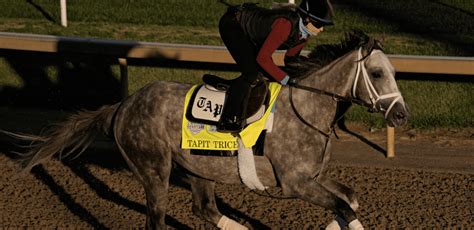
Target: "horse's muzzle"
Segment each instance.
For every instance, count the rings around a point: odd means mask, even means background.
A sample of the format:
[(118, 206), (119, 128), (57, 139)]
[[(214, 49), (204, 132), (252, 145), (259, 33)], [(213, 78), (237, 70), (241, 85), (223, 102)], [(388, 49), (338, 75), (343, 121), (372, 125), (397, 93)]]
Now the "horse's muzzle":
[(406, 124), (410, 115), (410, 113), (408, 107), (403, 103), (397, 102), (393, 107), (389, 113), (386, 118), (388, 125), (392, 127), (396, 127), (401, 126)]

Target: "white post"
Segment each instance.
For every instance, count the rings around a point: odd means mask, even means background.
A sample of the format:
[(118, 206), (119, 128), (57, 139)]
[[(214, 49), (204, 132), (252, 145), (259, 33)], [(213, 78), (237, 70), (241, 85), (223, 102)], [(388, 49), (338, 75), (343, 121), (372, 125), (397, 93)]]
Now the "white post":
[(387, 126), (387, 158), (393, 158), (395, 155), (395, 131), (394, 127), (391, 127)]
[(61, 17), (61, 24), (63, 27), (67, 27), (67, 15), (66, 4), (66, 0), (60, 0)]
[(293, 0), (288, 0), (289, 3), (294, 4), (296, 2)]

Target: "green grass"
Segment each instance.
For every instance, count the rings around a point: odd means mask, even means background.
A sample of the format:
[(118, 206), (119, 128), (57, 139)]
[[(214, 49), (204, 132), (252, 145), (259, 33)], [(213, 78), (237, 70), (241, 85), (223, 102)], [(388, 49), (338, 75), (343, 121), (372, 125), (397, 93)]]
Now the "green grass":
[[(218, 19), (227, 8), (215, 0), (178, 0), (160, 1), (138, 0), (92, 0), (68, 1), (68, 28), (59, 27), (59, 1), (43, 0), (22, 1), (12, 0), (1, 0), (0, 5), (0, 31), (86, 37), (94, 38), (211, 45), (222, 45), (217, 28)], [(333, 0), (336, 26), (325, 28), (325, 32), (309, 42), (308, 49), (322, 43), (333, 43), (339, 41), (343, 33), (353, 28), (359, 28), (376, 37), (383, 37), (385, 42), (385, 53), (393, 54), (460, 56), (474, 56), (474, 22), (473, 17), (474, 1), (452, 0), (417, 0)], [(412, 116), (408, 126), (416, 128), (455, 127), (474, 127), (474, 86), (473, 81), (465, 82), (423, 81), (398, 80), (399, 87), (411, 109)], [(132, 93), (145, 84), (157, 79), (196, 83), (205, 72), (230, 77), (238, 76), (237, 72), (224, 72), (209, 70), (201, 70), (132, 66), (129, 70), (130, 79), (129, 86)], [(20, 88), (24, 85), (17, 72), (4, 59), (0, 59), (0, 92), (5, 88)], [(365, 108), (354, 106), (346, 118), (350, 121), (360, 121), (372, 126), (381, 127), (384, 123), (380, 115), (368, 114)], [(55, 82), (60, 66), (46, 66), (46, 72), (51, 81)], [(112, 72), (118, 80), (119, 71), (117, 66), (112, 66)], [(261, 0), (259, 5), (270, 6), (272, 1), (268, 0)], [(240, 3), (244, 1), (231, 0), (230, 3)]]
[[(474, 127), (474, 83), (458, 82), (429, 81), (397, 80), (397, 84), (404, 97), (405, 101), (408, 105), (410, 109), (411, 115), (408, 126), (414, 128), (429, 128), (452, 127), (460, 128), (465, 127)], [(371, 114), (366, 112), (366, 108), (359, 106), (354, 106), (348, 114), (346, 118), (350, 121), (363, 121), (370, 126), (379, 127), (383, 127), (385, 123), (383, 117), (378, 114)]]
[[(222, 44), (219, 39), (217, 29), (218, 19), (227, 8), (216, 0), (182, 0), (160, 1), (136, 0), (85, 0), (68, 2), (68, 28), (59, 28), (59, 2), (48, 0), (19, 1), (15, 0), (1, 0), (0, 5), (0, 31), (23, 32), (58, 35), (149, 41), (202, 44)], [(345, 31), (355, 28), (361, 29), (375, 36), (386, 37), (386, 53), (429, 55), (468, 56), (474, 55), (474, 34), (474, 21), (472, 17), (474, 2), (470, 1), (450, 0), (437, 1), (427, 0), (412, 1), (408, 0), (334, 0), (336, 26), (326, 28), (326, 32), (313, 41), (309, 47), (313, 47), (317, 43), (336, 42)], [(272, 0), (260, 0), (260, 6), (271, 6)], [(245, 1), (233, 0), (229, 3), (238, 4)]]
[[(163, 25), (198, 26), (216, 27), (219, 17), (226, 11), (226, 6), (220, 3), (216, 0), (178, 0), (160, 1), (138, 0), (83, 0), (79, 1), (68, 1), (68, 18), (72, 21), (88, 22), (119, 23), (128, 23), (146, 25), (156, 24)], [(57, 22), (60, 22), (59, 7), (59, 2), (47, 0), (34, 0), (32, 5), (26, 1), (8, 0), (1, 0), (0, 5), (3, 10), (0, 17), (9, 18), (18, 18), (41, 19), (46, 14)], [(259, 1), (261, 6), (270, 6), (273, 1), (267, 0)], [(242, 1), (227, 1), (236, 4), (242, 3)], [(38, 9), (38, 8), (44, 9), (42, 14)]]

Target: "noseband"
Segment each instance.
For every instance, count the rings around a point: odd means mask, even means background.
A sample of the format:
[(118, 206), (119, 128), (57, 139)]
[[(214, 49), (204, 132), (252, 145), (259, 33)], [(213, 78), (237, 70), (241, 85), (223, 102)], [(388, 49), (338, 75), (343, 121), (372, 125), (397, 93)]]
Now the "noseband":
[[(372, 56), (372, 52), (366, 57), (362, 58), (362, 47), (358, 49), (357, 68), (352, 89), (352, 97), (348, 97), (342, 96), (338, 94), (315, 88), (302, 85), (298, 83), (302, 78), (295, 79), (289, 83), (290, 89), (290, 102), (293, 109), (297, 117), (306, 125), (324, 135), (329, 137), (334, 128), (335, 121), (331, 126), (331, 130), (329, 132), (325, 132), (315, 127), (304, 119), (299, 113), (294, 105), (292, 97), (292, 88), (302, 89), (307, 91), (324, 95), (329, 96), (336, 100), (351, 102), (368, 107), (370, 112), (385, 112), (384, 116), (386, 119), (390, 111), (393, 107), (397, 101), (399, 101), (402, 97), (400, 92), (396, 92), (387, 94), (379, 95), (372, 82), (371, 82), (365, 66), (365, 60), (368, 56)], [(369, 94), (370, 104), (356, 97), (356, 93), (359, 77), (362, 73), (364, 84)], [(394, 98), (391, 103), (389, 107), (385, 109), (380, 106), (377, 107), (380, 101), (388, 98)], [(343, 113), (341, 117), (344, 115)], [(338, 117), (336, 121), (339, 119)]]

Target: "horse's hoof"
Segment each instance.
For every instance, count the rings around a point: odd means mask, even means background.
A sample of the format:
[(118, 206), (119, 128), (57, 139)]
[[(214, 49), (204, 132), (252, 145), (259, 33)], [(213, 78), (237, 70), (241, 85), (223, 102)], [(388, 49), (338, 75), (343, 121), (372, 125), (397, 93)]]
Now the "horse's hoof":
[(350, 203), (350, 206), (354, 212), (355, 211), (358, 210), (359, 206), (358, 202), (359, 201), (355, 200), (354, 201)]
[(352, 221), (349, 224), (349, 229), (352, 230), (364, 230), (363, 226), (362, 225), (358, 219), (356, 219)]
[(217, 225), (218, 228), (225, 230), (248, 230), (248, 228), (233, 220), (223, 215), (219, 221)]
[(345, 228), (345, 226), (340, 226), (340, 224), (335, 220), (334, 220), (324, 229), (327, 230), (340, 230)]

